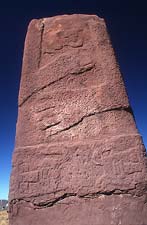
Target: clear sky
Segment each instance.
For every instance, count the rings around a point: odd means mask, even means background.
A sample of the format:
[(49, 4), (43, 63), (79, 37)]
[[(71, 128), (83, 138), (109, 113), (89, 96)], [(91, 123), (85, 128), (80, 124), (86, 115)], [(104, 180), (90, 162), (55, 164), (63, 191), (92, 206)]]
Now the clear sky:
[(0, 8), (0, 79), (0, 103), (1, 107), (0, 114), (0, 198), (7, 198), (9, 185), (9, 179), (11, 167), (11, 158), (14, 147), (16, 121), (17, 117), (17, 99), (19, 86), (24, 40), (29, 21), (33, 18), (37, 18), (53, 16), (59, 14), (83, 13), (92, 14), (96, 14), (101, 17), (105, 18), (111, 38), (124, 79), (129, 97), (136, 119), (137, 125), (147, 148), (147, 20), (146, 5), (137, 0), (136, 4), (135, 1), (126, 1), (90, 0), (44, 0), (14, 1), (2, 1)]

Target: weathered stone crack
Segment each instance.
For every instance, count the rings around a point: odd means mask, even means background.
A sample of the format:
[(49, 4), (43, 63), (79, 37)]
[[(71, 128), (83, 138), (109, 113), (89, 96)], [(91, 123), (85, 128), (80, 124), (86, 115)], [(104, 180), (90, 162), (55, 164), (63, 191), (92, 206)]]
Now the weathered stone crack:
[(135, 187), (127, 190), (116, 189), (108, 191), (101, 191), (93, 193), (89, 193), (82, 195), (77, 194), (79, 193), (65, 193), (62, 195), (52, 200), (48, 200), (42, 201), (38, 203), (35, 203), (34, 200), (36, 199), (31, 200), (23, 198), (17, 199), (13, 199), (9, 204), (15, 205), (15, 204), (23, 202), (30, 203), (33, 205), (34, 209), (40, 209), (52, 207), (57, 204), (62, 203), (62, 201), (71, 197), (75, 197), (81, 199), (93, 199), (98, 198), (102, 196), (124, 195), (130, 195), (134, 197), (138, 197), (140, 196), (136, 194), (131, 192), (132, 191), (136, 189), (136, 184)]
[(40, 88), (36, 89), (30, 94), (25, 98), (23, 100), (18, 106), (20, 107), (30, 98), (35, 94), (54, 84), (62, 80), (70, 75), (81, 74), (85, 72), (89, 71), (94, 68), (95, 65), (91, 65), (90, 67), (87, 67), (80, 70), (75, 73), (75, 72), (68, 73), (61, 77), (56, 80), (53, 81), (45, 85)]
[(43, 90), (48, 87), (58, 82), (68, 76), (68, 74), (64, 75), (66, 76), (61, 77), (58, 79), (51, 82), (46, 85), (45, 85), (40, 88), (36, 89), (29, 95), (25, 98), (24, 99), (19, 105), (20, 108), (29, 98), (30, 98), (35, 94), (40, 91)]
[(38, 203), (34, 203), (34, 206), (38, 208), (38, 207), (41, 208), (46, 208), (51, 207), (63, 200), (70, 197), (75, 196), (77, 195), (73, 193), (65, 193), (65, 194), (59, 197), (52, 201), (47, 201)]
[(48, 125), (44, 128), (41, 130), (46, 130), (61, 123), (61, 121), (51, 124)]
[(37, 113), (47, 111), (45, 110), (54, 109), (56, 107), (54, 106), (49, 106), (51, 107), (42, 108), (44, 109), (37, 110)]
[(83, 116), (84, 117), (82, 117), (76, 122), (70, 125), (69, 126), (62, 129), (54, 133), (49, 135), (49, 137), (54, 136), (60, 134), (60, 133), (71, 129), (78, 125), (82, 122), (83, 122), (84, 119), (89, 117), (104, 113), (113, 111), (117, 110), (115, 111), (119, 111), (123, 110), (126, 111), (130, 113), (132, 113), (132, 110), (130, 106), (126, 107), (117, 107), (103, 110), (99, 112), (96, 112), (96, 111)]
[(44, 21), (42, 18), (41, 23), (41, 31), (40, 40), (39, 53), (38, 67), (39, 69), (40, 67), (42, 55), (42, 49), (43, 35), (45, 27)]

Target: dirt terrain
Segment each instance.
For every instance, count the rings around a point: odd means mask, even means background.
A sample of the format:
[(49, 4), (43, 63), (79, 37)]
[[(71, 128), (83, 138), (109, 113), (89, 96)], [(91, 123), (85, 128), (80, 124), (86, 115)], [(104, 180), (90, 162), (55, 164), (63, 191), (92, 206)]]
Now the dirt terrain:
[(0, 225), (8, 225), (8, 216), (7, 211), (0, 211)]

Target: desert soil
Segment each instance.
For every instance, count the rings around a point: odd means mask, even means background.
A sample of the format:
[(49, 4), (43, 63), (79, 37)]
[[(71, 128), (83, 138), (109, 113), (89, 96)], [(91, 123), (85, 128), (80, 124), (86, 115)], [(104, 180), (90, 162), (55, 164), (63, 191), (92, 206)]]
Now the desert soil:
[(7, 211), (0, 211), (0, 225), (8, 225), (8, 216)]

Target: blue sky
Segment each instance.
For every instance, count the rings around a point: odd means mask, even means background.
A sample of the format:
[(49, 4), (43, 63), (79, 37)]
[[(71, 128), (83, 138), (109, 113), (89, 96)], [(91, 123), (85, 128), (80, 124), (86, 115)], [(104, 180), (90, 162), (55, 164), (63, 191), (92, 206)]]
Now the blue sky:
[(8, 3), (5, 1), (1, 3), (0, 14), (1, 31), (0, 36), (0, 102), (1, 108), (0, 113), (0, 198), (7, 198), (9, 186), (9, 181), (11, 166), (11, 162), (12, 152), (14, 148), (15, 134), (15, 129), (17, 117), (17, 99), (19, 86), (24, 40), (29, 21), (33, 18), (37, 18), (53, 16), (58, 14), (77, 13), (97, 14), (101, 17), (105, 18), (111, 38), (126, 86), (129, 97), (136, 119), (137, 125), (147, 148), (147, 75), (147, 65), (146, 61), (147, 57), (147, 31), (146, 27), (147, 21), (146, 6), (142, 4), (133, 2), (133, 8), (131, 2), (118, 1), (80, 0), (73, 0), (35, 1), (20, 1), (18, 2), (14, 0)]

